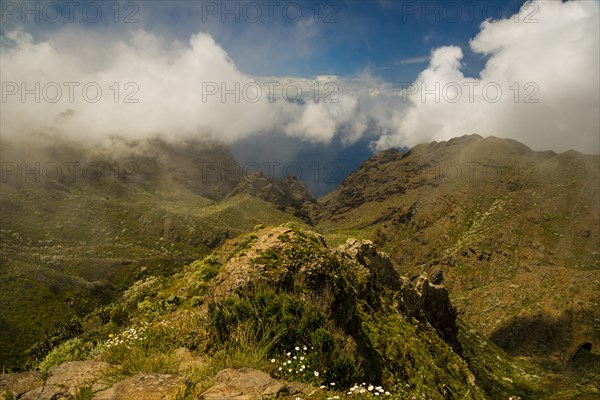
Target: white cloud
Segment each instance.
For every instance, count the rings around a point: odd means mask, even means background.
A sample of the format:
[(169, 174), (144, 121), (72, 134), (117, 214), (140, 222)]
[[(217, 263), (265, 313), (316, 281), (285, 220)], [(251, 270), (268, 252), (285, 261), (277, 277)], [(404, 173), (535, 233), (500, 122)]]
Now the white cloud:
[[(417, 81), (418, 92), (405, 98), (409, 107), (398, 116), (394, 127), (376, 141), (376, 148), (415, 144), (432, 140), (444, 140), (465, 134), (476, 133), (516, 139), (536, 149), (564, 151), (572, 148), (583, 152), (596, 153), (600, 150), (599, 47), (598, 3), (587, 1), (557, 2), (545, 1), (536, 3), (540, 11), (532, 18), (532, 6), (524, 5), (517, 17), (493, 22), (487, 21), (481, 25), (481, 32), (470, 42), (473, 52), (490, 56), (478, 79), (464, 76), (461, 68), (462, 50), (452, 45), (433, 50), (428, 68), (421, 72)], [(423, 89), (435, 91), (437, 83), (440, 99), (437, 103), (434, 94), (423, 95)], [(499, 86), (503, 95), (496, 101), (496, 90)], [(469, 100), (469, 88), (473, 88), (473, 100)], [(458, 91), (462, 95), (455, 102)], [(527, 103), (532, 100), (538, 103)]]
[(417, 64), (424, 63), (429, 61), (429, 57), (427, 56), (419, 56), (415, 57), (412, 57), (400, 60), (396, 62), (396, 64), (401, 65), (413, 64)]

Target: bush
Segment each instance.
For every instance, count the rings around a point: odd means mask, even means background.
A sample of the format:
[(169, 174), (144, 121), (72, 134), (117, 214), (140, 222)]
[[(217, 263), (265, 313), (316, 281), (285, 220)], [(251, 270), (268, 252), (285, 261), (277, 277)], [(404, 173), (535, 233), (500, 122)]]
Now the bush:
[[(209, 303), (208, 328), (214, 333), (209, 336), (209, 348), (216, 353), (238, 340), (240, 330), (244, 331), (246, 340), (250, 338), (256, 347), (260, 343), (269, 343), (268, 358), (278, 360), (283, 359), (290, 349), (303, 348), (305, 344), (315, 349), (309, 356), (303, 355), (311, 367), (311, 373), (315, 371), (319, 372), (320, 378), (345, 384), (357, 379), (359, 374), (352, 358), (345, 354), (344, 345), (348, 336), (340, 329), (335, 328), (333, 333), (325, 315), (316, 306), (289, 293), (275, 291), (266, 286), (245, 292), (244, 297), (231, 297), (216, 303)], [(280, 374), (292, 368), (298, 379), (308, 383), (315, 383), (315, 378), (304, 369), (302, 374), (297, 372), (302, 365), (275, 370)], [(253, 343), (248, 343), (243, 347), (251, 349)]]
[(47, 335), (45, 339), (37, 343), (28, 350), (27, 353), (32, 360), (32, 362), (42, 360), (57, 346), (67, 340), (75, 337), (83, 333), (83, 326), (78, 318), (74, 318), (68, 323), (55, 330), (48, 335)]
[(75, 338), (65, 342), (58, 346), (52, 349), (39, 365), (39, 369), (44, 373), (51, 367), (70, 361), (77, 361), (85, 359), (90, 350), (89, 344), (84, 346), (84, 342), (79, 338)]

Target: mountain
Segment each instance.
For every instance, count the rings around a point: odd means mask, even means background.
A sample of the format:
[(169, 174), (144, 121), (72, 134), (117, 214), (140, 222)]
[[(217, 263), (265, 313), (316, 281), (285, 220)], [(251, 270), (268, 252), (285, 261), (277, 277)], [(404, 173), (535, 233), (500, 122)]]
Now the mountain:
[(533, 151), (524, 145), (512, 140), (470, 135), (443, 142), (418, 145), (404, 153), (394, 150), (384, 151), (367, 160), (334, 191), (319, 200), (322, 207), (317, 218), (317, 228), (333, 238), (353, 234), (372, 239), (385, 249), (407, 275), (427, 273), (446, 284), (463, 318), (511, 354), (545, 357), (560, 363), (568, 360), (583, 343), (600, 343), (600, 276), (599, 187), (600, 157), (570, 151), (561, 154)]
[(158, 140), (131, 142), (115, 139), (105, 148), (93, 148), (60, 142), (17, 146), (13, 143), (2, 143), (2, 184), (0, 188), (0, 262), (0, 302), (2, 310), (0, 317), (0, 365), (14, 367), (26, 364), (25, 350), (46, 335), (52, 336), (76, 316), (82, 316), (99, 306), (110, 303), (136, 280), (152, 275), (171, 275), (188, 262), (205, 255), (225, 240), (250, 230), (258, 223), (278, 224), (296, 219), (255, 197), (244, 195), (226, 198), (240, 180), (224, 173), (236, 169), (237, 163), (226, 147), (212, 143), (194, 142), (171, 144)]

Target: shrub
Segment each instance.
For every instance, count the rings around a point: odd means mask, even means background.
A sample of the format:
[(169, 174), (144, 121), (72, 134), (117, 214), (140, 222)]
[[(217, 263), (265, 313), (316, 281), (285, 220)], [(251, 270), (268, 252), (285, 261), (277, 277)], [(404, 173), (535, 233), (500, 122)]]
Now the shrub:
[(85, 359), (90, 350), (90, 344), (84, 344), (82, 340), (78, 338), (74, 338), (65, 342), (58, 346), (52, 349), (39, 365), (39, 369), (44, 373), (51, 367), (70, 361), (77, 361)]
[[(329, 330), (326, 316), (316, 306), (289, 293), (275, 291), (267, 286), (246, 291), (244, 297), (231, 297), (217, 302), (209, 303), (208, 328), (213, 332), (209, 337), (209, 348), (214, 352), (228, 348), (231, 343), (237, 343), (240, 329), (244, 331), (247, 342), (243, 347), (251, 350), (260, 343), (269, 343), (268, 356), (272, 359), (283, 359), (291, 348), (302, 347), (298, 343), (305, 343), (314, 350), (309, 359), (312, 371), (319, 371), (320, 378), (347, 384), (358, 378), (358, 372), (351, 357), (345, 354), (344, 346), (347, 336), (339, 329)], [(286, 370), (293, 369), (298, 378), (308, 383), (315, 383), (315, 379), (303, 369), (303, 375), (297, 372), (302, 365), (288, 366)]]
[(32, 361), (38, 361), (42, 360), (57, 346), (67, 340), (75, 337), (79, 335), (83, 332), (83, 326), (78, 318), (74, 318), (68, 323), (53, 331), (49, 334), (41, 341), (32, 346), (27, 352)]

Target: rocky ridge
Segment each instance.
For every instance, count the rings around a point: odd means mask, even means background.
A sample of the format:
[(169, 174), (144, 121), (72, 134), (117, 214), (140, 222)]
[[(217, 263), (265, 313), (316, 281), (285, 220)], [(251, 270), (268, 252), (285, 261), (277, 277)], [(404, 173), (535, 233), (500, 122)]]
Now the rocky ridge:
[[(90, 349), (86, 360), (61, 363), (50, 367), (46, 375), (34, 372), (1, 376), (0, 387), (15, 398), (71, 399), (84, 394), (97, 400), (182, 398), (246, 400), (268, 398), (294, 398), (316, 393), (324, 398), (327, 393), (319, 388), (320, 382), (335, 382), (343, 388), (364, 380), (392, 389), (409, 381), (411, 389), (427, 398), (454, 398), (481, 399), (485, 397), (466, 361), (461, 358), (461, 345), (458, 341), (456, 314), (444, 286), (432, 284), (425, 275), (413, 281), (400, 275), (394, 263), (370, 241), (350, 239), (340, 246), (330, 248), (321, 235), (289, 224), (277, 227), (257, 227), (254, 232), (226, 242), (222, 248), (205, 259), (191, 264), (162, 285), (144, 281), (127, 292), (110, 313), (129, 323), (114, 337), (114, 321), (104, 326), (92, 319), (84, 324), (88, 329), (81, 337), (81, 347)], [(257, 349), (265, 339), (272, 342), (261, 365), (273, 376), (251, 369), (229, 368), (198, 381), (194, 373), (210, 365), (213, 359), (239, 341), (241, 334), (248, 339), (267, 335), (250, 346)], [(312, 369), (322, 372), (317, 380), (290, 379), (268, 361), (283, 356), (294, 343), (305, 343), (315, 349), (315, 355), (303, 353)], [(122, 365), (145, 365), (142, 349), (160, 345), (160, 353), (147, 354), (148, 360), (167, 358), (168, 362), (162, 368), (123, 369)], [(145, 322), (148, 315), (153, 316), (150, 324)], [(97, 340), (109, 335), (106, 342)], [(152, 337), (159, 341), (146, 343)]]
[(240, 195), (248, 195), (259, 198), (274, 205), (278, 209), (289, 213), (311, 224), (311, 216), (318, 205), (316, 201), (312, 196), (305, 184), (293, 175), (288, 175), (285, 179), (281, 180), (267, 177), (262, 172), (258, 171), (244, 177), (228, 195), (228, 197), (232, 197)]

